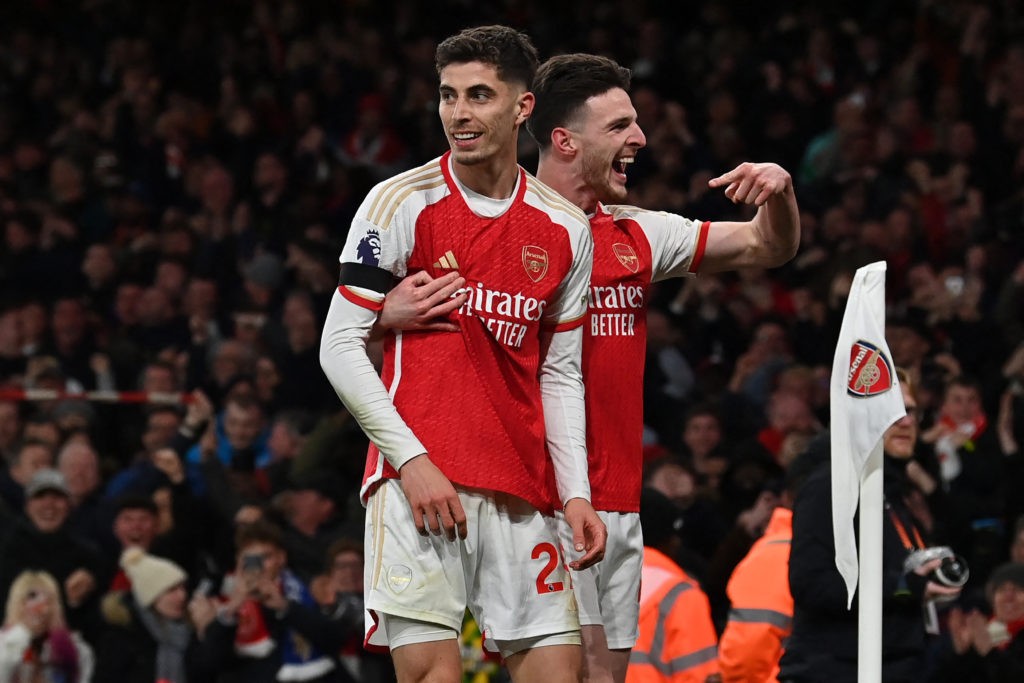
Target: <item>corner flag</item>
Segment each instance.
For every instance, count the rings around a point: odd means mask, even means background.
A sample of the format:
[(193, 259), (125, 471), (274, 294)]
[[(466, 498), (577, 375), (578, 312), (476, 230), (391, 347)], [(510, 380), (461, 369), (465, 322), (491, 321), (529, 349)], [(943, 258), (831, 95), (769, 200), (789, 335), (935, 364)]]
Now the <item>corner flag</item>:
[(883, 434), (887, 428), (905, 414), (904, 403), (885, 339), (885, 261), (870, 264), (857, 270), (852, 283), (836, 349), (831, 379), (830, 411), (831, 465), (833, 507), (832, 515), (837, 567), (845, 582), (850, 606), (858, 580), (858, 560), (853, 524), (866, 463), (874, 450), (881, 452)]

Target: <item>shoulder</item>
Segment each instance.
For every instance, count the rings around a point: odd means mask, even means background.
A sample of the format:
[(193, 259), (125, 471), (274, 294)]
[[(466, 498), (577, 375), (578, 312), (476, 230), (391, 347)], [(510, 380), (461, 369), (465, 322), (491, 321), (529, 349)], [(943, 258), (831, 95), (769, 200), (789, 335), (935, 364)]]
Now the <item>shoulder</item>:
[(385, 229), (392, 224), (401, 209), (412, 205), (424, 206), (448, 193), (447, 185), (439, 158), (385, 180), (374, 186), (367, 195), (359, 211), (360, 217), (373, 224)]
[(695, 229), (699, 228), (705, 221), (688, 218), (678, 214), (665, 211), (646, 209), (632, 205), (608, 205), (604, 207), (605, 211), (611, 215), (613, 221), (617, 222), (624, 221), (633, 221), (646, 230), (672, 228), (677, 229), (688, 227)]
[(589, 235), (589, 220), (583, 210), (529, 173), (526, 173), (526, 191), (524, 197), (526, 203), (546, 213), (553, 222), (560, 224), (572, 231), (583, 232)]

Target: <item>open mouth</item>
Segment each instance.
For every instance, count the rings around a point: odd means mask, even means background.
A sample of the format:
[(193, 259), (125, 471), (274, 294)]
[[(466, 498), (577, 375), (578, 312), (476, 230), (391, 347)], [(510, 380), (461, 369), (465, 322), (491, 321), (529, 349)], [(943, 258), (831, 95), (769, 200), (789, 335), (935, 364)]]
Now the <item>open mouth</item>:
[(622, 156), (612, 161), (612, 168), (618, 175), (626, 176), (627, 172), (627, 167), (635, 162), (635, 157)]
[(472, 141), (482, 136), (480, 133), (469, 133), (463, 132), (461, 133), (453, 133), (452, 138), (457, 142), (463, 143)]

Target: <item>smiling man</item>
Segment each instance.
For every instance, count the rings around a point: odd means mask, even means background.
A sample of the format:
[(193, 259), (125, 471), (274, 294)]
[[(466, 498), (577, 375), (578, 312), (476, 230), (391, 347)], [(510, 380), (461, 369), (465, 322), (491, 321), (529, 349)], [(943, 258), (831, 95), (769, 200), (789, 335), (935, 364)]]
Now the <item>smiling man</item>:
[[(436, 50), (441, 119), (451, 150), (440, 158), (376, 185), (358, 210), (341, 256), (341, 279), (324, 327), (320, 361), (334, 388), (371, 441), (362, 493), (367, 506), (365, 604), (374, 616), (368, 644), (389, 646), (400, 680), (460, 681), (463, 675), (457, 638), (467, 605), (517, 681), (576, 681), (580, 669), (579, 625), (567, 566), (583, 568), (602, 558), (605, 528), (590, 505), (580, 357), (592, 244), (585, 214), (516, 164), (518, 132), (535, 105), (530, 89), (539, 59), (527, 36), (501, 25), (468, 29), (443, 41)], [(440, 293), (444, 298), (461, 288), (453, 301), (457, 333), (392, 331), (385, 336), (382, 376), (377, 376), (365, 345), (394, 280), (407, 276), (424, 282), (440, 279), (452, 286)], [(561, 551), (553, 511), (562, 507), (573, 531), (568, 556)]]
[(638, 638), (639, 582), (643, 548), (638, 515), (641, 487), (644, 365), (646, 350), (646, 316), (651, 285), (663, 279), (751, 267), (777, 267), (793, 257), (799, 242), (799, 215), (790, 174), (775, 164), (745, 163), (709, 182), (734, 202), (758, 207), (754, 219), (744, 222), (708, 222), (622, 204), (627, 198), (627, 172), (646, 140), (629, 94), (631, 71), (606, 58), (582, 53), (554, 56), (540, 67), (533, 87), (537, 102), (528, 125), (540, 148), (537, 176), (588, 214), (595, 247), (589, 298), (589, 320), (584, 332), (583, 371), (586, 388), (587, 434), (592, 501), (610, 532), (605, 561), (577, 576), (575, 585), (584, 642), (586, 681), (624, 681), (630, 650)]

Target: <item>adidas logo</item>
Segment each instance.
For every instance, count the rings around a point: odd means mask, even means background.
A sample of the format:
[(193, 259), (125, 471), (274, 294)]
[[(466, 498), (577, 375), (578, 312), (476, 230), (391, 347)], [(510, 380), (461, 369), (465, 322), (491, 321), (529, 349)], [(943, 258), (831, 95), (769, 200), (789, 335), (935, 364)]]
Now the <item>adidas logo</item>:
[(449, 250), (433, 264), (433, 268), (447, 269), (454, 270), (460, 268), (452, 251)]

